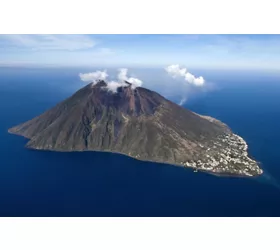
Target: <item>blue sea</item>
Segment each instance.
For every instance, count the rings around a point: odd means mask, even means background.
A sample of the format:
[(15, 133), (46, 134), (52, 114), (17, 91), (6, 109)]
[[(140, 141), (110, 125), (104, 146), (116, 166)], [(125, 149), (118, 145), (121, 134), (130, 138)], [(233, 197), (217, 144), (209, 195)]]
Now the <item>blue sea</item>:
[[(8, 128), (30, 119), (42, 113), (67, 97), (83, 86), (77, 75), (83, 70), (75, 68), (70, 69), (20, 68), (2, 67), (0, 71), (0, 198), (0, 216), (147, 216), (280, 216), (280, 72), (204, 70), (199, 71), (213, 86), (211, 90), (191, 95), (184, 106), (201, 114), (212, 116), (228, 124), (235, 133), (243, 137), (249, 145), (249, 153), (261, 163), (264, 173), (261, 177), (253, 178), (219, 177), (174, 166), (140, 161), (119, 154), (91, 152), (78, 152), (64, 153), (29, 150), (24, 147), (27, 139), (7, 133)], [(151, 88), (158, 88), (160, 75), (165, 73), (158, 69), (138, 69), (138, 75), (142, 73), (144, 83), (151, 82)]]

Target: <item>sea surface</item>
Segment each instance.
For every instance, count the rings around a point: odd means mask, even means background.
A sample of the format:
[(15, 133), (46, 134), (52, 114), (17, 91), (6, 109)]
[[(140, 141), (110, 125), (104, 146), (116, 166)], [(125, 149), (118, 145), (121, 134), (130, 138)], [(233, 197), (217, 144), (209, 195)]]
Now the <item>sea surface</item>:
[[(79, 69), (51, 69), (9, 68), (0, 68), (0, 216), (280, 216), (280, 74), (275, 72), (245, 71), (200, 71), (207, 80), (214, 84), (211, 90), (188, 97), (185, 107), (201, 114), (212, 116), (228, 124), (234, 132), (244, 138), (249, 146), (249, 153), (260, 162), (265, 172), (261, 177), (253, 178), (219, 177), (205, 173), (196, 173), (191, 170), (173, 166), (140, 161), (121, 155), (109, 153), (85, 152), (64, 153), (29, 150), (24, 147), (27, 139), (7, 133), (8, 128), (39, 115), (83, 86), (78, 77)], [(151, 71), (144, 76), (146, 82), (156, 82), (157, 76), (165, 73), (160, 70)]]

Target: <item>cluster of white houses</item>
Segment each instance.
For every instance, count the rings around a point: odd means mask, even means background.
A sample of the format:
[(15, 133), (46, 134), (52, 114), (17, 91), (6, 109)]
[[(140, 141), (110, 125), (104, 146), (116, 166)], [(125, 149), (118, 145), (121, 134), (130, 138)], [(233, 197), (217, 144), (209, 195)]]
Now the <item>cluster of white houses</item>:
[(248, 147), (245, 141), (240, 136), (233, 134), (228, 134), (216, 139), (218, 140), (214, 142), (212, 148), (210, 147), (205, 150), (205, 154), (196, 161), (184, 162), (183, 165), (185, 166), (194, 168), (198, 170), (203, 170), (212, 172), (217, 173), (224, 173), (241, 175), (250, 176), (258, 175), (262, 173), (262, 171), (257, 164), (257, 162), (248, 157), (247, 151)]

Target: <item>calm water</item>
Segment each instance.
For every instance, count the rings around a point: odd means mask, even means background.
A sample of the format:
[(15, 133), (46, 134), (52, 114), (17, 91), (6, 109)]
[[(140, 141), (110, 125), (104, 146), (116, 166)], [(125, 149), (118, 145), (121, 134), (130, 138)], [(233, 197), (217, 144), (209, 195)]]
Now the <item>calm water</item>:
[(257, 179), (218, 177), (202, 173), (195, 173), (188, 169), (159, 164), (141, 162), (124, 156), (114, 154), (89, 152), (79, 153), (61, 153), (28, 150), (24, 148), (27, 139), (6, 133), (8, 128), (36, 116), (71, 94), (81, 86), (75, 70), (11, 69), (1, 68), (0, 73), (0, 112), (1, 116), (0, 131), (0, 216), (280, 216), (280, 131), (280, 75), (264, 73), (224, 72), (205, 72), (205, 76), (216, 84), (217, 90), (192, 97), (186, 106), (197, 112), (213, 116), (225, 122), (248, 142), (250, 152), (257, 160), (261, 161), (265, 170), (265, 175)]

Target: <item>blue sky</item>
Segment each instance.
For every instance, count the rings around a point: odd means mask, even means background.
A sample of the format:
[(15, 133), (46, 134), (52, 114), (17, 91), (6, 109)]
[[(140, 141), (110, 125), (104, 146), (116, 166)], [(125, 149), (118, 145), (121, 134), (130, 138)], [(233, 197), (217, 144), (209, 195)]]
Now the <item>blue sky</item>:
[(278, 69), (280, 66), (280, 35), (0, 35), (0, 65), (27, 65), (80, 66), (115, 66), (128, 67), (133, 66), (156, 67), (160, 67), (172, 64), (179, 64), (188, 67), (198, 68), (237, 69)]

